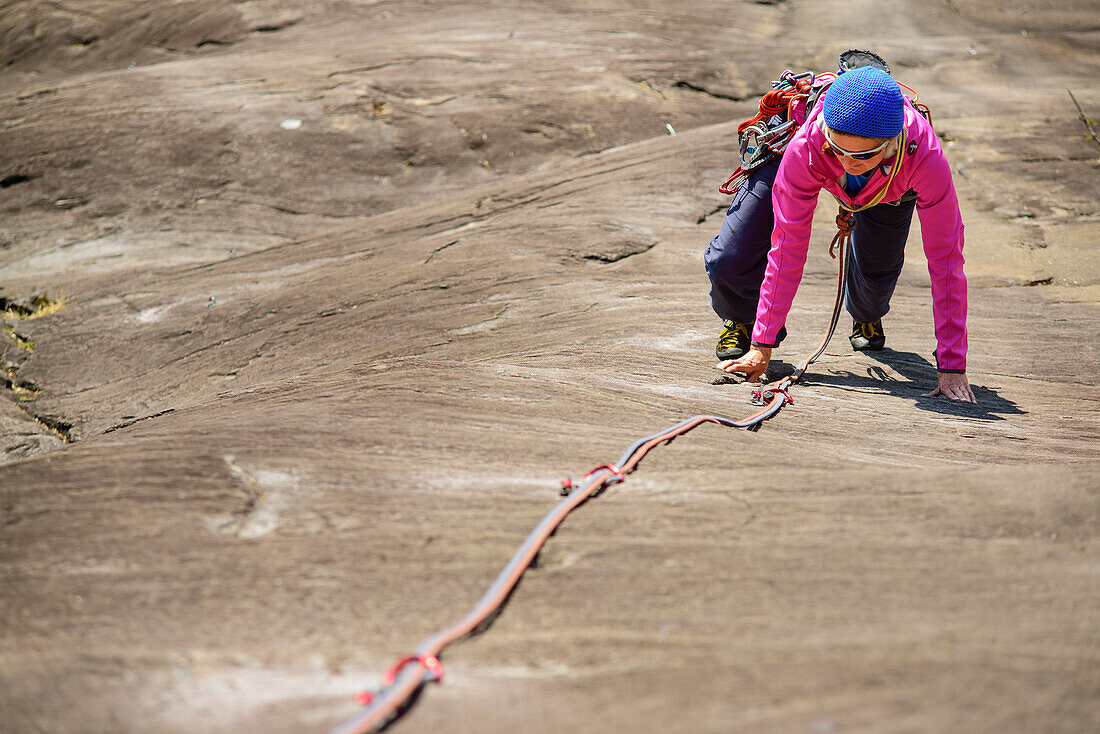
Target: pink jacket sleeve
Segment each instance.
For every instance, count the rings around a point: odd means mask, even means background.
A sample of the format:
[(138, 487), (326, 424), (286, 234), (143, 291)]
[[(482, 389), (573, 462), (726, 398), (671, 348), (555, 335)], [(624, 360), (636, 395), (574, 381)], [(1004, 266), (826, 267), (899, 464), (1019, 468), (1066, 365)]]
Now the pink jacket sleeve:
[(923, 242), (932, 289), (933, 313), (937, 343), (936, 358), (940, 371), (965, 372), (968, 344), (966, 327), (967, 309), (967, 285), (963, 267), (964, 228), (949, 165), (938, 146), (920, 161), (914, 173), (912, 187), (917, 193), (917, 210), (921, 225)]
[(776, 346), (777, 334), (785, 322), (803, 273), (807, 255), (814, 211), (822, 185), (811, 173), (805, 136), (797, 135), (784, 154), (772, 190), (773, 209), (775, 221), (764, 281), (761, 287), (756, 318), (752, 336), (753, 343), (765, 346)]

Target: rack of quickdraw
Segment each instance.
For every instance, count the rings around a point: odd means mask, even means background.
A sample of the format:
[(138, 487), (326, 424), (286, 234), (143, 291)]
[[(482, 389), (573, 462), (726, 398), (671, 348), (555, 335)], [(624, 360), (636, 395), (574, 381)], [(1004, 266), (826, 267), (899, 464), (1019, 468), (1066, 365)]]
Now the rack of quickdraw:
[(758, 114), (738, 126), (740, 150), (740, 165), (719, 189), (722, 194), (734, 194), (747, 178), (749, 173), (773, 158), (781, 155), (798, 130), (800, 125), (795, 109), (800, 104), (809, 106), (809, 100), (817, 97), (824, 88), (837, 77), (833, 72), (816, 75), (811, 70), (798, 74), (786, 69), (776, 81), (771, 82), (772, 90), (764, 94), (760, 101)]

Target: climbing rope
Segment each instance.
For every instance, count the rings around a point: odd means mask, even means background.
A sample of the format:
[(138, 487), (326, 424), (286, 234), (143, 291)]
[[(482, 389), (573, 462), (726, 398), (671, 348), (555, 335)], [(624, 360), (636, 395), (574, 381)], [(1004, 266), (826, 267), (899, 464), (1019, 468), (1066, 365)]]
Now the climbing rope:
[(330, 734), (362, 734), (379, 731), (402, 714), (424, 684), (443, 680), (443, 670), (439, 657), (444, 648), (484, 625), (502, 606), (545, 542), (572, 511), (613, 484), (621, 483), (650, 450), (707, 423), (757, 430), (762, 422), (778, 413), (785, 404), (793, 401), (788, 389), (802, 378), (806, 370), (825, 350), (837, 326), (843, 298), (847, 266), (847, 238), (839, 243), (837, 293), (828, 330), (817, 349), (798, 364), (794, 372), (774, 387), (761, 387), (753, 391), (753, 403), (760, 406), (759, 410), (746, 418), (737, 420), (711, 415), (696, 415), (664, 430), (638, 440), (628, 448), (616, 463), (597, 466), (576, 483), (570, 479), (562, 482), (563, 499), (546, 515), (529, 535), (490, 587), (470, 611), (456, 623), (424, 640), (413, 655), (403, 657), (384, 675), (384, 685), (380, 691), (359, 693), (355, 699), (364, 706), (357, 714), (333, 730)]

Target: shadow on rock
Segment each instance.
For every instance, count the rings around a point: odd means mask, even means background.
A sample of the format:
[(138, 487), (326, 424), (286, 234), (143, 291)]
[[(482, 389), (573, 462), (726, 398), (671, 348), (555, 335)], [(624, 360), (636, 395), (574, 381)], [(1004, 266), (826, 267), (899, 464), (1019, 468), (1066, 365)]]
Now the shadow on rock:
[(892, 369), (901, 379), (879, 366), (868, 366), (866, 376), (849, 371), (837, 370), (830, 374), (810, 373), (804, 380), (808, 383), (830, 385), (857, 390), (876, 389), (885, 390), (895, 396), (912, 399), (918, 409), (975, 419), (994, 420), (1004, 420), (1004, 415), (1021, 415), (1027, 413), (1013, 402), (999, 396), (995, 390), (972, 384), (972, 388), (977, 401), (976, 405), (952, 401), (942, 397), (924, 397), (936, 386), (936, 367), (927, 360), (914, 352), (898, 352), (888, 348), (878, 352), (863, 352), (869, 357)]

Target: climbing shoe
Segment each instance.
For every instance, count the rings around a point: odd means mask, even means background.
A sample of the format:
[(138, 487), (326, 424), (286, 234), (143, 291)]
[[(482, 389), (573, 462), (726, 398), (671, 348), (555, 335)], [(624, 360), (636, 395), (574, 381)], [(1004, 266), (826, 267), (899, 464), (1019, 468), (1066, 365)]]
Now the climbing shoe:
[(885, 343), (885, 336), (881, 321), (869, 322), (854, 321), (852, 334), (849, 338), (853, 349), (857, 351), (874, 351), (883, 350)]
[(716, 357), (722, 361), (740, 358), (750, 349), (752, 324), (729, 321), (724, 322), (724, 329), (720, 334), (716, 350)]

